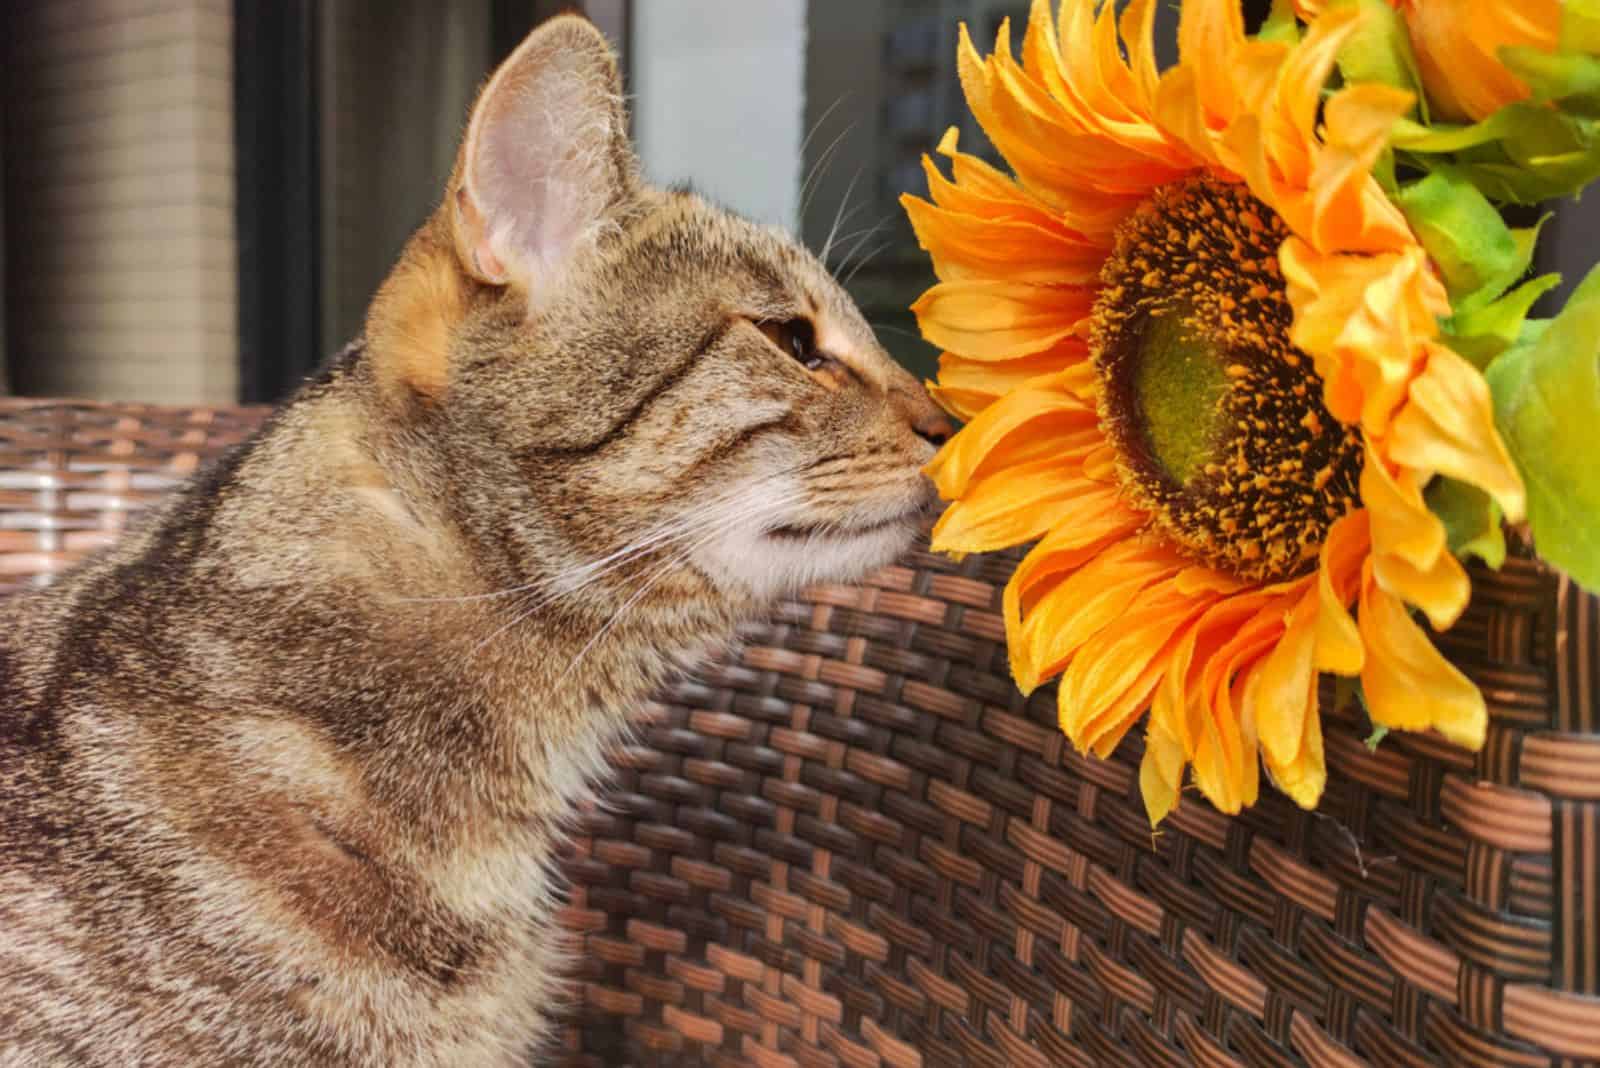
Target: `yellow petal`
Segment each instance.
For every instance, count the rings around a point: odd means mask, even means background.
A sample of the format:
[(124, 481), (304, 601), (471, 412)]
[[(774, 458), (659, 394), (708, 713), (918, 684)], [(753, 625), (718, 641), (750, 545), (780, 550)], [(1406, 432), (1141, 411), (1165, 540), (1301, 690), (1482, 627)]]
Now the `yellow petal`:
[(1043, 351), (1086, 328), (1095, 298), (1094, 288), (1074, 286), (1040, 286), (1005, 280), (962, 279), (935, 284), (911, 306), (926, 340), (972, 359), (1010, 360)]
[(1148, 818), (1152, 827), (1156, 826), (1176, 807), (1181, 793), (1183, 769), (1188, 764), (1181, 748), (1173, 737), (1152, 720), (1146, 734), (1146, 745), (1140, 768), (1140, 787)]
[(1361, 498), (1369, 513), (1371, 536), (1375, 552), (1398, 556), (1418, 568), (1427, 569), (1447, 550), (1447, 537), (1443, 526), (1424, 503), (1418, 474), (1405, 469), (1393, 473), (1371, 438), (1367, 438), (1360, 487)]
[(1319, 602), (1319, 592), (1313, 586), (1289, 613), (1284, 631), (1255, 673), (1252, 689), (1259, 742), (1268, 759), (1283, 764), (1291, 763), (1299, 753), (1305, 730), (1304, 722), (1309, 704), (1314, 698), (1316, 679), (1314, 660)]
[(1200, 158), (1215, 163), (1217, 158), (1214, 132), (1209, 125), (1200, 103), (1197, 72), (1193, 66), (1180, 66), (1171, 68), (1163, 74), (1158, 84), (1155, 103), (1156, 120), (1163, 130), (1183, 143)]
[(1335, 93), (1326, 104), (1323, 139), (1309, 183), (1308, 214), (1299, 231), (1313, 247), (1329, 252), (1372, 252), (1400, 250), (1415, 240), (1402, 214), (1372, 176), (1372, 167), (1386, 146), (1394, 123), (1409, 112), (1415, 100), (1411, 93), (1381, 85), (1368, 83), (1352, 86)]
[[(1272, 134), (1273, 162), (1286, 181), (1297, 188), (1305, 188), (1310, 177), (1316, 125), (1323, 90), (1333, 69), (1339, 51), (1355, 30), (1360, 20), (1360, 10), (1352, 5), (1331, 11), (1312, 24), (1301, 42), (1291, 50), (1283, 65), (1278, 81), (1276, 107), (1269, 110), (1266, 116)], [(1311, 221), (1286, 217), (1292, 229), (1301, 230), (1299, 223)], [(1287, 205), (1278, 205), (1281, 214)]]
[(1080, 338), (1072, 337), (1046, 351), (1010, 361), (975, 361), (950, 353), (941, 354), (937, 381), (929, 384), (930, 395), (947, 410), (965, 422), (970, 422), (990, 405), (1030, 380), (1064, 370), (1088, 359), (1087, 344)]
[(1220, 126), (1233, 118), (1238, 109), (1229, 63), (1232, 51), (1245, 40), (1241, 6), (1231, 0), (1187, 0), (1180, 9), (1179, 36), (1180, 68), (1194, 71), (1196, 101), (1205, 126)]
[(1028, 283), (1084, 285), (1095, 283), (1106, 252), (1097, 244), (1070, 238), (1058, 229), (1048, 229), (1029, 221), (987, 218), (955, 212), (906, 194), (900, 199), (922, 248), (929, 253), (936, 274), (941, 280), (990, 279)]
[(925, 470), (945, 499), (959, 499), (991, 454), (1015, 435), (1020, 435), (1028, 442), (1047, 441), (1068, 436), (1094, 421), (1094, 411), (1073, 395), (1051, 387), (1046, 380), (1037, 380), (1010, 393), (984, 411), (943, 446)]
[(953, 127), (947, 131), (935, 151), (951, 160), (952, 179), (946, 179), (930, 159), (924, 157), (923, 168), (928, 181), (930, 196), (934, 203), (947, 210), (984, 219), (1008, 220), (1029, 223), (1042, 229), (1056, 231), (1066, 238), (1085, 238), (1083, 234), (1013, 179), (980, 158), (959, 151), (959, 131)]
[(1430, 102), (1437, 116), (1452, 121), (1473, 121), (1485, 118), (1506, 104), (1527, 98), (1530, 89), (1499, 60), (1500, 50), (1507, 46), (1529, 46), (1553, 53), (1559, 44), (1562, 15), (1561, 0), (1500, 0), (1409, 0), (1399, 6), (1405, 18), (1417, 63)]
[(1128, 54), (1129, 65), (1137, 85), (1140, 110), (1147, 115), (1152, 115), (1159, 78), (1159, 72), (1154, 43), (1154, 27), (1158, 0), (1131, 0), (1124, 12), (1121, 24), (1121, 35)]
[(1412, 468), (1440, 473), (1477, 486), (1496, 499), (1511, 523), (1521, 521), (1525, 507), (1525, 488), (1496, 428), (1492, 397), (1484, 378), (1472, 364), (1441, 344), (1426, 345), (1427, 363), (1422, 373), (1411, 383), (1408, 403), (1397, 414), (1385, 447), (1393, 460)]
[(1472, 750), (1480, 749), (1486, 737), (1487, 708), (1477, 687), (1441, 655), (1398, 598), (1385, 593), (1369, 575), (1364, 577), (1358, 619), (1368, 656), (1361, 678), (1368, 711), (1375, 723), (1395, 729), (1416, 730), (1436, 729), (1452, 742)]
[[(1276, 787), (1304, 809), (1314, 810), (1320, 801), (1327, 779), (1323, 739), (1314, 686), (1307, 695), (1305, 708), (1297, 712), (1295, 719), (1301, 728), (1301, 735), (1290, 758), (1281, 761), (1263, 749), (1263, 766)], [(1258, 670), (1252, 673), (1245, 687), (1244, 705), (1251, 710), (1257, 698), (1262, 673)], [(1245, 717), (1248, 721), (1253, 713), (1247, 710)]]
[[(1191, 719), (1196, 745), (1193, 761), (1196, 783), (1207, 798), (1222, 811), (1233, 813), (1254, 802), (1259, 786), (1256, 734), (1242, 721), (1243, 671), (1268, 652), (1282, 631), (1283, 599), (1271, 598), (1239, 626), (1215, 652), (1203, 661), (1199, 686), (1191, 689)], [(1260, 600), (1240, 598), (1243, 603), (1254, 607)]]
[(1174, 169), (1103, 136), (1099, 130), (1087, 129), (1034, 77), (1017, 64), (1011, 53), (1008, 20), (1002, 22), (993, 54), (986, 60), (975, 50), (963, 24), (959, 33), (958, 74), (971, 112), (990, 140), (1022, 182), (1034, 194), (1054, 207), (1087, 206), (1092, 211), (1120, 201), (1124, 211), (1133, 209), (1154, 185), (1176, 176)]
[(932, 549), (936, 552), (987, 552), (1022, 544), (1041, 537), (1060, 522), (1080, 512), (1086, 501), (1103, 496), (1101, 484), (1084, 479), (1078, 466), (1055, 456), (1028, 463), (1003, 467), (971, 482), (961, 500), (948, 507), (932, 531)]
[(1145, 709), (1171, 658), (1176, 639), (1210, 602), (1176, 595), (1169, 580), (1156, 579), (1125, 610), (1085, 643), (1063, 674), (1058, 695), (1062, 728), (1079, 747), (1107, 757)]
[(1372, 557), (1377, 581), (1386, 591), (1424, 610), (1437, 629), (1447, 629), (1460, 616), (1470, 596), (1470, 582), (1461, 564), (1448, 552), (1446, 531), (1440, 519), (1425, 506), (1421, 491), (1423, 474), (1407, 469), (1391, 473), (1369, 442), (1360, 482), (1361, 496), (1369, 516), (1372, 541)]
[(1081, 646), (1128, 609), (1142, 589), (1176, 572), (1175, 553), (1163, 546), (1128, 542), (1112, 545), (1041, 597), (1023, 622), (1029, 641), (1027, 658), (1041, 677), (1048, 678), (1061, 671)]
[(1039, 602), (1065, 580), (1107, 548), (1137, 531), (1146, 520), (1121, 504), (1114, 487), (1102, 487), (1100, 499), (1086, 501), (1075, 521), (1058, 526), (1025, 556), (1008, 581), (1003, 594), (1003, 611), (1007, 635), (1007, 649), (1014, 681), (1024, 693), (1031, 693), (1045, 678), (1029, 654), (1036, 641), (1034, 631), (1048, 622), (1033, 611)]
[(1341, 518), (1330, 528), (1320, 555), (1318, 574), (1318, 604), (1315, 665), (1318, 670), (1349, 676), (1358, 674), (1364, 662), (1364, 651), (1357, 626), (1347, 609), (1358, 593), (1362, 565), (1370, 546), (1368, 514), (1361, 508)]
[(1376, 255), (1329, 255), (1318, 252), (1296, 236), (1284, 242), (1279, 257), (1294, 318), (1290, 333), (1291, 342), (1311, 356), (1325, 389), (1324, 403), (1334, 417), (1346, 423), (1358, 423), (1371, 434), (1385, 433), (1423, 359), (1422, 343), (1437, 334), (1437, 318), (1450, 312), (1448, 298), (1420, 247)]

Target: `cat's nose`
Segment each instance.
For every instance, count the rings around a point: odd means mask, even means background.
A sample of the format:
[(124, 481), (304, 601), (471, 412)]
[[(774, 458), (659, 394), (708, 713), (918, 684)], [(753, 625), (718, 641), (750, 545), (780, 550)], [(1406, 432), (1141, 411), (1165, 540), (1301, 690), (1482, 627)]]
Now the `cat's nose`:
[(943, 413), (936, 410), (930, 413), (920, 413), (913, 418), (912, 425), (913, 429), (918, 436), (936, 447), (942, 446), (954, 434), (954, 425)]
[(904, 375), (904, 381), (891, 386), (889, 392), (890, 403), (918, 437), (936, 447), (940, 446), (955, 433), (954, 424), (935, 403), (924, 387), (908, 375)]

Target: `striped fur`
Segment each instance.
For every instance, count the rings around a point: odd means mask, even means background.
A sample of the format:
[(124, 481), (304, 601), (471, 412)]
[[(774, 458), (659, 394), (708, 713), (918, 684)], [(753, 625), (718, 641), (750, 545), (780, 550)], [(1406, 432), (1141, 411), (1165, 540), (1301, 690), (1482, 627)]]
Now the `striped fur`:
[[(588, 24), (566, 17), (537, 30), (481, 95), (452, 185), (375, 300), (365, 334), (243, 446), (201, 475), (112, 550), (47, 589), (0, 608), (0, 1065), (485, 1065), (526, 1063), (559, 1000), (562, 946), (549, 920), (558, 895), (550, 858), (633, 707), (680, 665), (731, 640), (736, 624), (803, 582), (861, 575), (907, 547), (930, 496), (919, 470), (946, 429), (920, 387), (887, 359), (853, 305), (815, 259), (781, 234), (637, 180), (610, 53)], [(546, 157), (539, 201), (580, 218), (503, 220), (520, 206), (473, 169), (510, 122), (563, 141)], [(772, 322), (808, 321), (818, 338), (813, 369), (773, 343)]]

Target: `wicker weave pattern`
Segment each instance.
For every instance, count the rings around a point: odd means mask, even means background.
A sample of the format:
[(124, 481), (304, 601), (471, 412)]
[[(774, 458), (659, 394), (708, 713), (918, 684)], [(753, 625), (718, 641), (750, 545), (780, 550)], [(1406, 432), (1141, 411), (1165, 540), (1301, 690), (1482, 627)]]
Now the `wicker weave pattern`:
[[(639, 743), (620, 754), (618, 784), (604, 810), (587, 814), (569, 866), (574, 888), (567, 923), (582, 938), (575, 1019), (565, 1034), (565, 1065), (869, 1066), (1232, 1065), (1600, 1065), (1600, 602), (1531, 562), (1513, 559), (1500, 574), (1476, 573), (1474, 605), (1442, 644), (1488, 695), (1494, 724), (1482, 754), (1464, 754), (1431, 737), (1391, 735), (1370, 752), (1359, 712), (1324, 701), (1331, 783), (1321, 812), (1308, 815), (1267, 789), (1257, 809), (1230, 821), (1191, 796), (1153, 838), (1137, 796), (1137, 739), (1105, 763), (1077, 757), (1054, 727), (1053, 692), (1022, 701), (1007, 677), (997, 601), (1011, 562), (994, 556), (955, 564), (916, 552), (865, 586), (815, 589), (751, 630), (742, 656), (674, 689), (648, 708)], [(0, 404), (2, 572), (16, 582), (55, 570), (84, 544), (49, 540), (67, 529), (109, 537), (121, 515), (242, 432), (260, 413), (214, 413)]]
[(162, 497), (212, 455), (242, 439), (264, 418), (265, 409), (183, 408), (6, 400), (0, 408), (0, 591), (38, 583), (113, 540), (123, 530), (128, 516)]

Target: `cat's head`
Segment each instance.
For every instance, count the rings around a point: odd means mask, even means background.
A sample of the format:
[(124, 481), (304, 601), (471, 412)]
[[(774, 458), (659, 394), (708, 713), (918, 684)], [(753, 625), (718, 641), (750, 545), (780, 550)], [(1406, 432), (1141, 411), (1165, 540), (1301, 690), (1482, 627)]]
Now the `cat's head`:
[(658, 566), (694, 567), (734, 595), (764, 597), (802, 582), (856, 576), (891, 559), (911, 543), (932, 500), (921, 468), (950, 428), (919, 384), (887, 356), (850, 298), (820, 262), (785, 233), (741, 219), (688, 192), (658, 190), (643, 183), (629, 139), (617, 68), (603, 36), (581, 18), (566, 16), (537, 28), (488, 81), (473, 110), (444, 202), (381, 290), (368, 320), (369, 353), (389, 394), (497, 458), (518, 492), (496, 500), (525, 501), (540, 520), (521, 526), (515, 513), (495, 517), (506, 537), (565, 566), (602, 561), (643, 543)]

